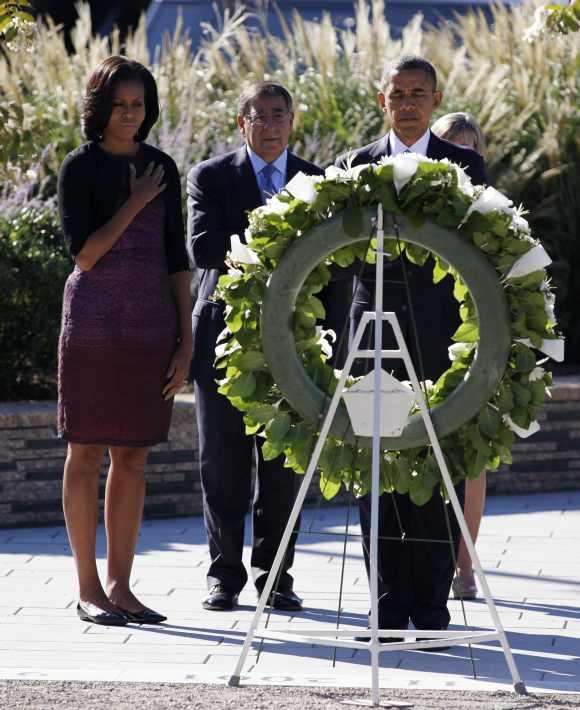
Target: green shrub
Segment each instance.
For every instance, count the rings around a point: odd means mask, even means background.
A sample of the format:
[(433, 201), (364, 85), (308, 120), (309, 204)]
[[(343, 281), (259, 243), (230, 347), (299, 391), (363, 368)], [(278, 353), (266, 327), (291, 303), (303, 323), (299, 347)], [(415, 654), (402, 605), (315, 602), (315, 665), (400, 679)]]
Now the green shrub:
[(56, 374), (57, 350), (63, 287), (68, 274), (71, 270), (71, 262), (66, 252), (54, 209), (26, 208), (12, 217), (0, 216), (0, 400), (52, 398), (56, 396)]

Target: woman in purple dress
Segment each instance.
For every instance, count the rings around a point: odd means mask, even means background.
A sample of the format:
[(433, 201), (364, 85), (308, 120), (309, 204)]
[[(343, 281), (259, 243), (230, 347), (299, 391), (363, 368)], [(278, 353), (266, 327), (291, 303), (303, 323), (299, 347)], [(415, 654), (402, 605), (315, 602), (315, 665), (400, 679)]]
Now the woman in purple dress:
[[(159, 623), (166, 618), (144, 606), (130, 590), (130, 574), (142, 516), (145, 491), (144, 469), (150, 446), (167, 440), (173, 397), (185, 381), (191, 356), (189, 269), (185, 247), (179, 176), (172, 158), (143, 142), (160, 114), (155, 79), (143, 65), (118, 55), (106, 59), (90, 76), (84, 99), (83, 130), (88, 142), (65, 157), (59, 176), (59, 207), (63, 231), (76, 265), (65, 286), (59, 350), (58, 434), (69, 442), (63, 484), (63, 508), (79, 581), (78, 615), (82, 620), (100, 624)], [(104, 514), (107, 537), (107, 582), (103, 588), (97, 570), (95, 552), (100, 468), (107, 448), (111, 461), (106, 484)]]

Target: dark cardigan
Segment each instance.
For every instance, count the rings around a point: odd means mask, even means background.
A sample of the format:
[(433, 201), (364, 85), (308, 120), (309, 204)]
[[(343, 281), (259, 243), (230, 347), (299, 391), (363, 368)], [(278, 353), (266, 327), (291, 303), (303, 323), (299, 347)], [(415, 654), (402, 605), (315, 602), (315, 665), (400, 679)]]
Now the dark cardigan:
[(141, 144), (138, 154), (133, 157), (112, 155), (103, 150), (97, 142), (90, 142), (82, 145), (67, 155), (61, 167), (58, 182), (58, 197), (60, 218), (64, 236), (73, 257), (79, 253), (90, 235), (110, 220), (130, 194), (129, 179), (129, 163), (134, 163), (139, 175), (150, 162), (163, 165), (165, 171), (164, 182), (168, 185), (161, 194), (165, 203), (165, 217), (164, 240), (169, 274), (188, 270), (189, 266), (185, 242), (181, 200), (181, 189), (178, 171), (174, 162), (166, 153), (146, 144)]

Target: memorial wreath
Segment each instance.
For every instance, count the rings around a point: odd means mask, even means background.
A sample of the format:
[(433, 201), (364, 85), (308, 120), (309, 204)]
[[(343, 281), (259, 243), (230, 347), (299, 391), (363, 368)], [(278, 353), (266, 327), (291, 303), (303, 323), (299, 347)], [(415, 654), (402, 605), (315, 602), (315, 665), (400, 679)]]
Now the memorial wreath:
[[(551, 262), (518, 209), (495, 188), (474, 186), (462, 169), (446, 160), (435, 161), (412, 153), (369, 165), (327, 169), (325, 176), (296, 175), (283, 191), (250, 214), (244, 242), (233, 234), (227, 273), (220, 278), (217, 296), (225, 301), (226, 327), (216, 346), (216, 367), (225, 371), (218, 388), (243, 415), (247, 433), (263, 436), (262, 453), (266, 461), (285, 454), (285, 465), (302, 474), (307, 468), (325, 408), (339, 379), (328, 361), (336, 335), (318, 326), (326, 314), (317, 295), (331, 279), (331, 268), (352, 266), (355, 261), (374, 263), (373, 227), (370, 218), (379, 202), (394, 221), (385, 227), (385, 250), (389, 260), (402, 256), (420, 266), (433, 256), (433, 282), (452, 276), (461, 321), (449, 349), (450, 367), (435, 383), (423, 382), (425, 396), (433, 414), (473, 376), (480, 344), (481, 294), (477, 303), (467, 286), (469, 275), (440, 254), (436, 240), (445, 241), (445, 232), (467, 243), (492, 267), (504, 303), (506, 330), (506, 351), (491, 392), (485, 393), (482, 405), (457, 429), (438, 432), (453, 481), (476, 477), (485, 469), (494, 470), (511, 460), (510, 449), (517, 436), (527, 437), (539, 429), (537, 419), (551, 382), (551, 374), (543, 368), (547, 356), (563, 360), (563, 339), (558, 335), (554, 312), (554, 297), (544, 268)], [(280, 313), (282, 333), (287, 330), (292, 339), (286, 362), (285, 350), (274, 362), (266, 356), (263, 306), (277, 269), (308, 236), (320, 241), (316, 230), (323, 230), (330, 244), (335, 233), (341, 236), (321, 260), (296, 277), (293, 314), (287, 319)], [(392, 446), (386, 440), (381, 465), (381, 491), (407, 493), (418, 506), (429, 500), (441, 477), (429, 443), (413, 437)], [(333, 428), (319, 460), (321, 491), (329, 499), (344, 485), (356, 495), (364, 495), (370, 488), (371, 449), (350, 431), (341, 433)], [(321, 394), (319, 417), (309, 417), (292, 404), (301, 393), (282, 388), (271, 372), (274, 364), (279, 372), (300, 366)], [(421, 232), (427, 230), (437, 237), (431, 250), (421, 245)]]

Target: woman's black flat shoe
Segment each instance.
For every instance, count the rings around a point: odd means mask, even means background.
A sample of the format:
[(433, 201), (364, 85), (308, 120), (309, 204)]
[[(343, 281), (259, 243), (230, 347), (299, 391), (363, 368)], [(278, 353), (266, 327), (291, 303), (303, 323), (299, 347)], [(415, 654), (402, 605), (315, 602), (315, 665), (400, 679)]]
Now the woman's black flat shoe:
[(77, 614), (82, 621), (88, 622), (100, 625), (113, 626), (125, 626), (128, 622), (128, 618), (122, 613), (117, 613), (105, 611), (100, 609), (95, 605), (90, 603), (84, 605), (79, 601), (77, 605)]
[(158, 624), (167, 620), (167, 617), (147, 608), (145, 608), (137, 612), (132, 612), (128, 610), (120, 609), (127, 619), (129, 623), (148, 624)]

